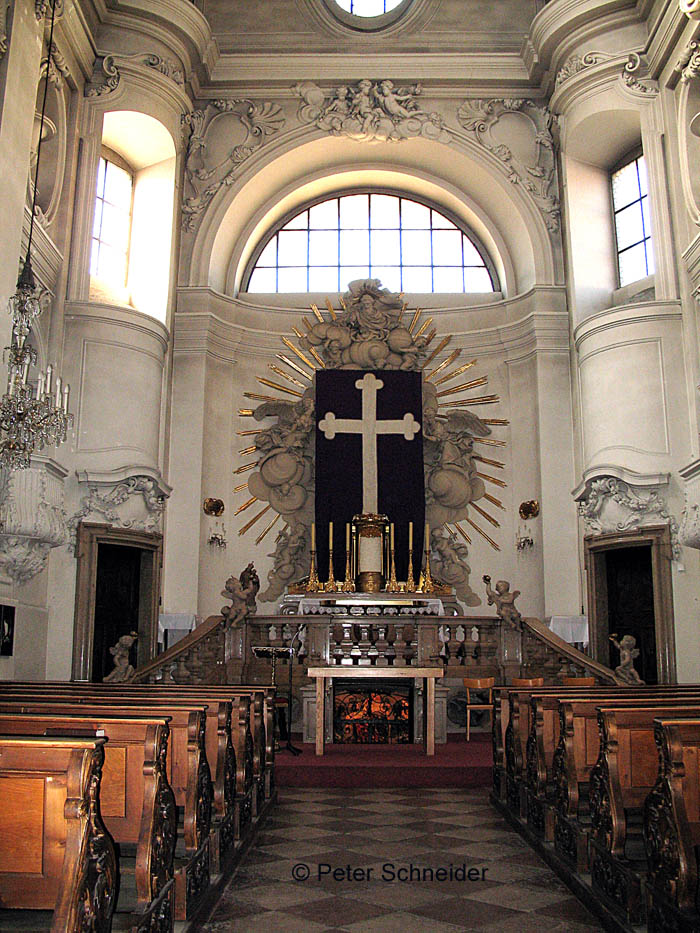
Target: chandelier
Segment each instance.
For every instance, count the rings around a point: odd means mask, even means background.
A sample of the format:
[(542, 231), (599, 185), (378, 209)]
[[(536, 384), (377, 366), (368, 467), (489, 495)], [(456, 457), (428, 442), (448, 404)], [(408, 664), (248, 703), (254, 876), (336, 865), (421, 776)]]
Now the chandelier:
[(63, 386), (60, 375), (53, 381), (53, 367), (48, 365), (45, 372), (38, 374), (36, 387), (28, 383), (29, 369), (37, 363), (37, 353), (27, 342), (34, 321), (42, 310), (31, 263), (31, 247), (37, 204), (39, 170), (53, 42), (56, 0), (51, 0), (51, 17), (46, 66), (46, 74), (37, 147), (29, 234), (25, 259), (14, 295), (9, 299), (8, 308), (12, 321), (11, 345), (5, 348), (5, 361), (8, 366), (7, 390), (0, 401), (0, 467), (16, 470), (29, 468), (32, 455), (47, 445), (57, 445), (65, 441), (73, 418), (68, 412), (69, 385)]

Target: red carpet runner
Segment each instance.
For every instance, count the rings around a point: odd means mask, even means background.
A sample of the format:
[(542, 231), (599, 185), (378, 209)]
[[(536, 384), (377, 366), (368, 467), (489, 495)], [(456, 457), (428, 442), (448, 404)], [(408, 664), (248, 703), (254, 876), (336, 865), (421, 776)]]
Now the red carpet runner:
[(295, 746), (304, 750), (297, 758), (285, 751), (277, 752), (275, 762), (276, 784), (281, 787), (330, 787), (359, 788), (376, 787), (463, 787), (470, 788), (491, 786), (492, 752), (490, 733), (472, 733), (471, 742), (466, 742), (464, 735), (451, 735), (446, 744), (436, 745), (436, 755), (428, 758), (420, 745), (328, 745), (323, 756), (317, 757), (311, 744), (301, 744), (300, 737), (295, 737)]

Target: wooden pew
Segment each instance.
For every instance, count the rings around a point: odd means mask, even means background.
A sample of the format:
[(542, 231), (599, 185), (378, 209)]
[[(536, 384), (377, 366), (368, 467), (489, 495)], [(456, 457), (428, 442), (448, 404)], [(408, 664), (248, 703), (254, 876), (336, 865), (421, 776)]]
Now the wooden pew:
[[(590, 805), (591, 809), (590, 860), (593, 891), (608, 906), (619, 913), (625, 923), (637, 925), (645, 919), (645, 904), (643, 896), (642, 881), (646, 868), (641, 822), (642, 808), (658, 777), (658, 756), (654, 733), (655, 718), (697, 718), (700, 714), (700, 701), (692, 705), (664, 705), (660, 702), (634, 708), (600, 707), (597, 717), (600, 739), (600, 753), (590, 775)], [(638, 823), (635, 833), (630, 822), (636, 819)]]
[(682, 719), (657, 718), (654, 723), (654, 735), (659, 757), (659, 767), (656, 781), (644, 804), (643, 830), (647, 863), (647, 913), (649, 933), (660, 933), (670, 928), (685, 933), (700, 929), (698, 880), (700, 876), (697, 848), (700, 844), (700, 718)]
[(172, 764), (170, 782), (178, 805), (183, 811), (183, 828), (176, 847), (175, 896), (175, 920), (192, 919), (202, 902), (210, 883), (210, 854), (209, 850), (213, 791), (205, 747), (206, 708), (193, 701), (169, 702), (158, 705), (146, 697), (142, 699), (93, 695), (89, 689), (46, 691), (39, 686), (34, 696), (27, 691), (8, 696), (10, 692), (0, 688), (0, 712), (73, 713), (78, 703), (83, 714), (102, 715), (138, 714), (170, 717)]
[(118, 872), (114, 846), (100, 815), (99, 796), (104, 756), (105, 738), (0, 736), (0, 790), (3, 802), (2, 820), (0, 824), (0, 907), (53, 910), (52, 933), (89, 929), (109, 931), (117, 892)]
[[(174, 895), (173, 866), (177, 826), (176, 801), (167, 779), (168, 718), (89, 716), (77, 714), (60, 714), (0, 713), (0, 735), (70, 735), (91, 733), (108, 739), (102, 771), (100, 798), (101, 815), (109, 833), (120, 846), (120, 913), (130, 909), (135, 915), (133, 922), (137, 927), (156, 912), (161, 918), (160, 929), (172, 928), (174, 916)], [(125, 905), (124, 856), (134, 849), (134, 876), (136, 903)]]

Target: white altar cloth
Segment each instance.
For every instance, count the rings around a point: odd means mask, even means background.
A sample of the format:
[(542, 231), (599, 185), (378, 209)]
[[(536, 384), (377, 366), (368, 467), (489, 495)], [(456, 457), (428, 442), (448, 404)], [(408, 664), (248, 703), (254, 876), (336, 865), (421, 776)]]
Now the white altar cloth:
[(573, 616), (551, 616), (550, 627), (551, 631), (569, 643), (573, 644), (578, 643), (589, 644), (588, 623), (588, 618), (584, 615), (575, 615)]
[(166, 645), (166, 631), (167, 633), (167, 646), (171, 646), (182, 638), (196, 627), (197, 618), (195, 614), (191, 613), (160, 613), (158, 619), (158, 641)]

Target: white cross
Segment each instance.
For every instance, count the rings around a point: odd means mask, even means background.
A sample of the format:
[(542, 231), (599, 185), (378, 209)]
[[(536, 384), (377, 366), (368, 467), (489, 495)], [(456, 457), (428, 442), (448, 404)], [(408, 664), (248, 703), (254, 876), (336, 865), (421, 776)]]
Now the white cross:
[(368, 372), (362, 379), (356, 381), (355, 387), (362, 392), (362, 419), (338, 419), (333, 412), (328, 412), (319, 422), (319, 426), (327, 440), (333, 440), (337, 433), (353, 433), (362, 435), (363, 483), (363, 513), (368, 514), (378, 514), (378, 481), (377, 440), (379, 434), (402, 434), (406, 440), (411, 441), (422, 426), (415, 420), (412, 413), (406, 413), (402, 419), (390, 420), (377, 420), (377, 391), (384, 387), (384, 382)]

